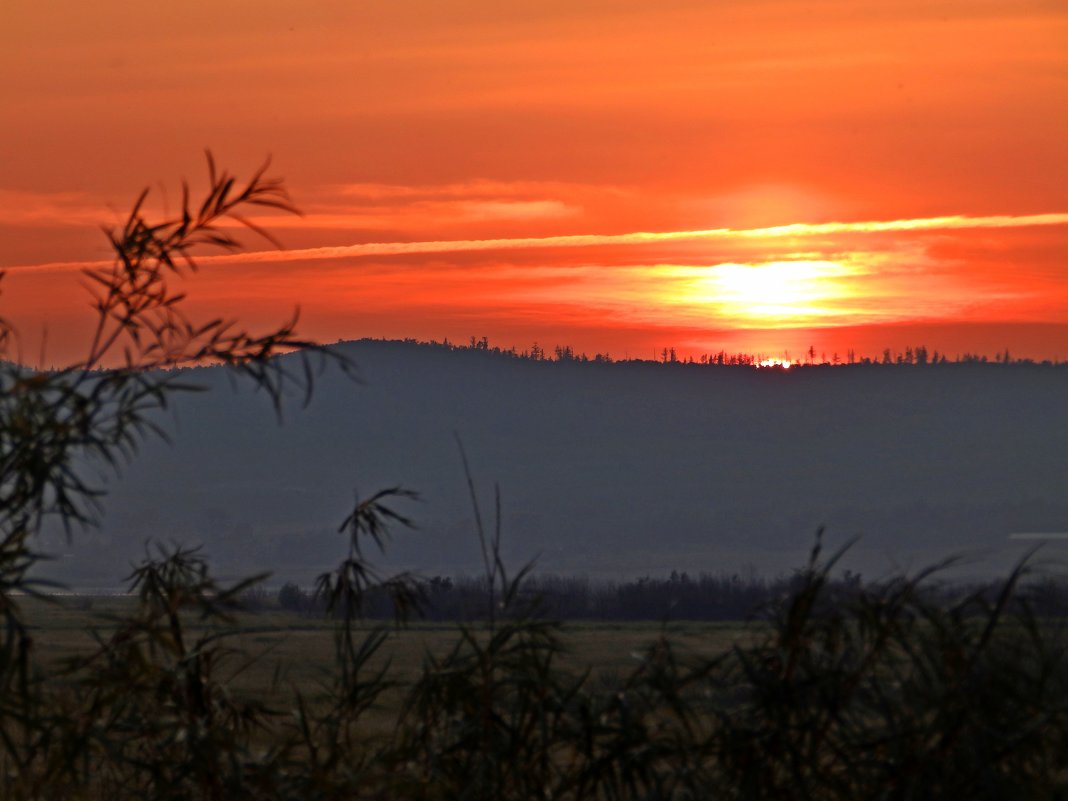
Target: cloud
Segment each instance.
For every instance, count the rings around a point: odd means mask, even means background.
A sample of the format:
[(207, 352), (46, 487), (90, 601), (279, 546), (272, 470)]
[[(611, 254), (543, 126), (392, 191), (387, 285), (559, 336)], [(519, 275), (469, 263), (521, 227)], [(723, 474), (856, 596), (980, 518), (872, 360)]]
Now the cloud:
[(520, 222), (561, 219), (581, 215), (582, 208), (559, 200), (538, 199), (534, 200), (477, 200), (419, 201), (402, 205), (360, 206), (347, 208), (337, 207), (311, 211), (298, 218), (294, 217), (264, 216), (253, 217), (252, 221), (266, 228), (285, 229), (346, 229), (350, 230), (387, 229), (398, 230), (417, 226), (436, 228), (487, 222)]
[(326, 194), (371, 201), (380, 201), (385, 199), (419, 200), (449, 198), (478, 199), (518, 198), (523, 199), (568, 196), (594, 189), (598, 192), (626, 193), (622, 188), (601, 186), (592, 187), (582, 184), (557, 181), (505, 181), (476, 179), (454, 183), (411, 185), (380, 183), (353, 183), (328, 186), (323, 189)]
[[(617, 234), (583, 234), (554, 236), (393, 242), (371, 242), (340, 246), (258, 251), (200, 257), (199, 261), (205, 263), (276, 263), (384, 256), (606, 246), (634, 246), (668, 242), (752, 239), (791, 239), (815, 236), (893, 232), (921, 232), (978, 229), (1000, 229), (1068, 225), (1068, 212), (1053, 212), (1044, 214), (973, 216), (957, 215), (910, 219), (850, 222), (802, 223), (747, 229), (722, 228), (663, 232), (636, 232)], [(62, 262), (11, 267), (11, 270), (75, 269), (98, 266), (108, 262)]]
[(57, 226), (72, 227), (96, 226), (104, 216), (114, 216), (114, 212), (108, 215), (108, 205), (82, 192), (40, 192), (0, 189), (0, 221), (9, 226), (36, 227), (53, 227)]
[(308, 248), (285, 251), (260, 251), (249, 253), (203, 257), (204, 262), (281, 262), (356, 257), (503, 250), (582, 247), (605, 245), (643, 245), (661, 242), (800, 237), (837, 234), (921, 231), (1068, 225), (1068, 213), (1048, 213), (1032, 215), (1003, 215), (976, 217), (954, 216), (882, 221), (812, 223), (801, 223), (750, 229), (721, 228), (697, 230), (661, 232), (637, 232), (618, 234), (584, 234), (555, 236), (401, 242), (361, 243), (348, 246)]

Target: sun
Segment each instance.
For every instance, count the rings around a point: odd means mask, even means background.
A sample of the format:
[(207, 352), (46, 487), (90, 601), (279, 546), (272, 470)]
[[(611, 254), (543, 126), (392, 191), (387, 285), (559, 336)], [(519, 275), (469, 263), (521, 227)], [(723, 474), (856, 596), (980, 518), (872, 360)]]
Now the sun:
[(785, 358), (767, 358), (758, 362), (756, 366), (763, 368), (780, 368), (786, 370), (790, 369), (794, 363), (792, 360)]
[(841, 315), (840, 301), (849, 296), (849, 290), (841, 279), (853, 273), (848, 267), (838, 262), (801, 260), (748, 264), (727, 263), (709, 267), (700, 282), (698, 293), (702, 301), (717, 308), (722, 315), (741, 323), (780, 326), (809, 324)]

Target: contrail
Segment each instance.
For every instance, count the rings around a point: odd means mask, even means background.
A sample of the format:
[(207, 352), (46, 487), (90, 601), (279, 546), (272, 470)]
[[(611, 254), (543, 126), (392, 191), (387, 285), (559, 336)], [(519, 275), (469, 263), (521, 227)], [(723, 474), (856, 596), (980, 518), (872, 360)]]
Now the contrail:
[[(867, 233), (988, 228), (1011, 228), (1068, 225), (1068, 213), (1057, 212), (1031, 215), (951, 216), (879, 221), (813, 223), (800, 223), (748, 229), (721, 228), (665, 232), (637, 232), (618, 234), (591, 234), (514, 238), (362, 243), (344, 246), (306, 248), (289, 250), (269, 250), (197, 257), (198, 263), (265, 263), (395, 255), (579, 247), (613, 245), (637, 245), (671, 241), (797, 237), (846, 233)], [(4, 268), (13, 271), (38, 270), (66, 270), (105, 266), (111, 261), (83, 261), (26, 265)]]

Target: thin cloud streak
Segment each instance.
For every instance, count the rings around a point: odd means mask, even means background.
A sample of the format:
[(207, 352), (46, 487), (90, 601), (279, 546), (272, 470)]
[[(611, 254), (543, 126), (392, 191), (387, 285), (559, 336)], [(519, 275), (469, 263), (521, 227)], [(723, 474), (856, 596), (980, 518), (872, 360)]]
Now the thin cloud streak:
[[(831, 234), (1013, 228), (1068, 225), (1068, 211), (1030, 215), (951, 216), (879, 221), (813, 223), (799, 223), (747, 229), (722, 228), (664, 232), (636, 232), (620, 234), (588, 234), (536, 237), (362, 243), (353, 245), (280, 250), (270, 250), (198, 257), (198, 263), (271, 263), (363, 257), (502, 250), (545, 249), (613, 245), (640, 245), (660, 242), (817, 236)], [(46, 270), (69, 270), (106, 265), (109, 261), (86, 261), (14, 266), (5, 269), (13, 271)]]

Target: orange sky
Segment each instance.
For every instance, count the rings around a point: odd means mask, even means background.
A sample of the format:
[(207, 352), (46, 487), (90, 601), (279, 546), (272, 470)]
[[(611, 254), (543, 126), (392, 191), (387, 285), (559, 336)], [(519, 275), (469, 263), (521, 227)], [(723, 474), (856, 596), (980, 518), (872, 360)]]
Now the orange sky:
[(236, 314), (258, 326), (283, 320), (299, 301), (305, 333), (327, 341), (365, 336), (488, 339), (503, 346), (568, 343), (580, 350), (644, 357), (672, 345), (685, 355), (719, 350), (865, 352), (922, 343), (937, 349), (1068, 358), (1068, 7), (1062, 2), (763, 0), (736, 2), (405, 0), (390, 3), (262, 1), (53, 4), (8, 0), (0, 14), (0, 267), (8, 267), (1, 312), (20, 326), (24, 351), (36, 354), (46, 328), (48, 362), (74, 358), (85, 335), (86, 297), (72, 264), (108, 257), (98, 225), (114, 223), (143, 186), (152, 185), (160, 208), (174, 204), (179, 179), (202, 180), (204, 146), (230, 169), (246, 175), (269, 153), (306, 217), (267, 219), (288, 251), (212, 261), (187, 289), (199, 314)]

